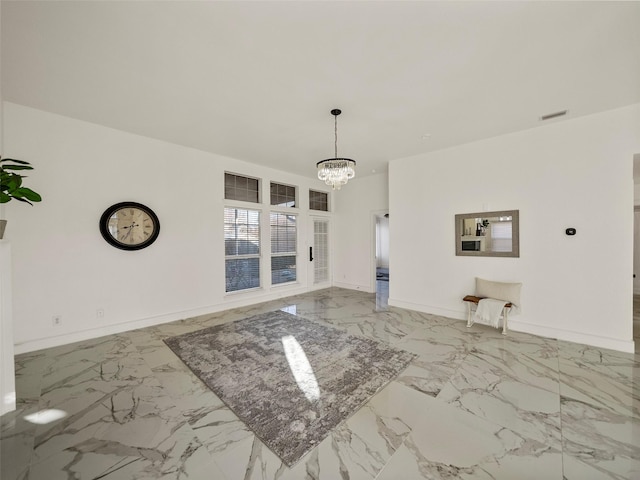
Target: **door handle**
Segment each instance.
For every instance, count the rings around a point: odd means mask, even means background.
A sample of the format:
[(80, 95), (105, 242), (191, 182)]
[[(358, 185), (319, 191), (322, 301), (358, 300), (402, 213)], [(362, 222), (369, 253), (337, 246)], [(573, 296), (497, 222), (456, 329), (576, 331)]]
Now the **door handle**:
[(313, 259), (313, 247), (309, 247), (309, 261), (313, 261), (314, 257)]

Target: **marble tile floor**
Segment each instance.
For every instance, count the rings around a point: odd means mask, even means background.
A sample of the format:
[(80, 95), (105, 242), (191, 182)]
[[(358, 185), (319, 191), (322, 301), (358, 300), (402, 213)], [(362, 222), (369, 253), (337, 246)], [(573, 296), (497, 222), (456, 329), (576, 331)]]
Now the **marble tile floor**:
[[(388, 306), (385, 296), (333, 288), (235, 310), (204, 316), (17, 356), (18, 411), (1, 416), (0, 473), (2, 480), (113, 479), (186, 479), (231, 480), (251, 479), (396, 480), (427, 479), (615, 479), (640, 480), (640, 355), (627, 354), (513, 332), (505, 337), (497, 330), (477, 324), (468, 330), (464, 322)], [(373, 338), (417, 354), (415, 361), (397, 378), (336, 429), (321, 444), (290, 469), (283, 465), (163, 343), (163, 338), (281, 308), (303, 317), (325, 321), (350, 333)]]

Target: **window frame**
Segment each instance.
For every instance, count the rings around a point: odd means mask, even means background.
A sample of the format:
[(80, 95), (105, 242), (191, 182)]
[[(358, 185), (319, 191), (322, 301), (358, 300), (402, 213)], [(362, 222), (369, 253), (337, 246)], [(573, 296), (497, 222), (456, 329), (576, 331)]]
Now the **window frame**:
[[(331, 211), (330, 196), (329, 192), (322, 191), (309, 188), (308, 191), (309, 196), (308, 201), (308, 205), (309, 211), (330, 213)], [(313, 208), (312, 209), (312, 205), (311, 196), (312, 193), (322, 194), (326, 196), (326, 203), (327, 209), (325, 210), (321, 210)]]
[[(270, 181), (269, 196), (269, 204), (271, 208), (295, 209), (299, 209), (299, 189), (297, 186), (284, 183), (278, 182), (272, 180)], [(273, 195), (272, 190), (274, 186), (279, 187), (284, 187), (285, 189), (292, 188), (293, 190), (293, 205), (273, 204)], [(285, 198), (287, 198), (286, 195), (285, 193)]]
[[(269, 264), (270, 274), (270, 281), (272, 286), (277, 286), (286, 285), (294, 283), (299, 283), (298, 254), (299, 254), (298, 249), (299, 221), (299, 217), (298, 213), (288, 211), (272, 210), (269, 213), (270, 254), (270, 260)], [(294, 217), (294, 251), (278, 252), (274, 252), (273, 227), (279, 226), (273, 224), (273, 215), (277, 216)], [(295, 279), (282, 282), (274, 282), (273, 258), (281, 258), (285, 257), (293, 257), (295, 261)]]
[[(238, 205), (228, 204), (223, 207), (223, 221), (224, 243), (224, 275), (225, 295), (230, 295), (258, 290), (262, 288), (263, 284), (262, 278), (263, 270), (262, 266), (263, 258), (262, 252), (263, 246), (262, 210), (257, 208), (249, 208), (244, 205)], [(257, 253), (238, 253), (230, 255), (227, 252), (227, 225), (231, 225), (226, 220), (226, 216), (227, 210), (242, 211), (246, 211), (249, 218), (249, 212), (257, 213), (257, 235), (252, 236), (257, 238)], [(257, 259), (258, 268), (257, 275), (258, 285), (230, 290), (228, 288), (228, 271), (227, 262), (237, 260), (248, 260), (251, 259)], [(238, 238), (237, 234), (232, 240), (242, 240), (251, 241), (248, 239)], [(244, 225), (252, 225), (254, 224), (248, 223)], [(236, 243), (236, 251), (238, 250)]]
[[(223, 177), (223, 197), (225, 201), (237, 202), (241, 202), (254, 205), (258, 205), (262, 203), (262, 179), (260, 178), (227, 171), (225, 171)], [(258, 182), (257, 183), (256, 201), (245, 199), (247, 198), (241, 198), (231, 197), (227, 196), (227, 175), (239, 178)], [(246, 192), (252, 192), (252, 190), (247, 189)], [(239, 188), (234, 186), (234, 190), (235, 189)]]

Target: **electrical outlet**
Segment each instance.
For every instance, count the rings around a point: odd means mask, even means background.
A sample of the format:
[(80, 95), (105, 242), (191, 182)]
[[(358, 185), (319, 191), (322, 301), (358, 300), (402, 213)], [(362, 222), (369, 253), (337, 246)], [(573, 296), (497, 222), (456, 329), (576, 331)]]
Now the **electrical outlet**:
[(104, 309), (102, 308), (98, 308), (96, 311), (96, 318), (99, 319), (103, 319), (104, 317)]
[(52, 325), (55, 327), (60, 326), (62, 322), (62, 318), (60, 315), (56, 315), (52, 317)]

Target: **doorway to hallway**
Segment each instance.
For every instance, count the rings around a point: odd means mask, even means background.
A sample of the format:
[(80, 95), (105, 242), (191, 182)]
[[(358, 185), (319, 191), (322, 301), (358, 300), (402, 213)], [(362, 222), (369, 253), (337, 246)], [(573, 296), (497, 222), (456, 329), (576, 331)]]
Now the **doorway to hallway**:
[(635, 351), (640, 353), (640, 268), (640, 206), (636, 205), (634, 208), (634, 228), (633, 251), (633, 338), (635, 345)]
[(634, 293), (633, 300), (633, 337), (635, 345), (635, 352), (640, 354), (640, 295)]
[(382, 212), (375, 215), (376, 222), (375, 225), (375, 249), (376, 295), (385, 302), (388, 300), (389, 292), (390, 273), (389, 268), (389, 216), (388, 212)]

